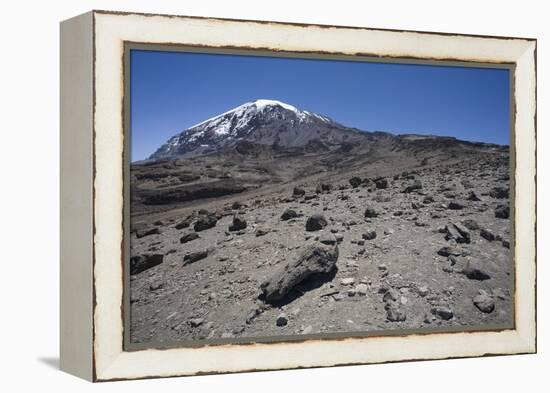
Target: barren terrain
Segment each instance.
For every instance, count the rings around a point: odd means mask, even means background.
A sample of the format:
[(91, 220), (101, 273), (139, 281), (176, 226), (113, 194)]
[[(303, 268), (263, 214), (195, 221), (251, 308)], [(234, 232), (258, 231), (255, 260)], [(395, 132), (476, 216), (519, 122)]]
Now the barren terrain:
[(130, 342), (157, 345), (193, 340), (243, 338), (349, 332), (367, 332), (427, 328), (484, 328), (513, 324), (513, 265), (511, 261), (511, 229), (509, 217), (509, 155), (507, 147), (473, 146), (447, 140), (403, 138), (397, 143), (380, 135), (376, 150), (339, 151), (324, 154), (317, 151), (281, 152), (255, 144), (243, 144), (230, 152), (189, 158), (150, 162), (132, 166), (130, 293)]

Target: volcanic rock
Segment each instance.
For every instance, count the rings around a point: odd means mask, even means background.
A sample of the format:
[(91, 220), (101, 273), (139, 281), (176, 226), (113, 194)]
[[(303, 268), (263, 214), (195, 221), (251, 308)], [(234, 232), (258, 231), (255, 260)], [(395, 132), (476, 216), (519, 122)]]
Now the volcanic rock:
[(186, 243), (199, 238), (199, 235), (195, 232), (191, 232), (184, 235), (180, 238), (180, 243)]
[(247, 227), (247, 223), (245, 219), (241, 216), (239, 215), (235, 215), (234, 214), (232, 223), (229, 227), (228, 230), (232, 232), (242, 230), (246, 228)]
[(495, 213), (495, 217), (499, 218), (508, 219), (510, 214), (509, 207), (506, 205), (499, 205), (495, 208), (494, 215)]
[(336, 267), (336, 263), (338, 258), (338, 248), (335, 246), (329, 246), (318, 243), (307, 245), (296, 259), (290, 262), (282, 269), (277, 272), (261, 284), (261, 288), (265, 302), (271, 302), (283, 299), (295, 286), (314, 275), (331, 273)]
[(469, 260), (465, 268), (464, 267), (463, 272), (469, 279), (476, 280), (486, 280), (491, 278), (489, 274), (485, 270), (478, 261), (473, 260)]
[(205, 258), (209, 255), (207, 250), (202, 250), (204, 251), (199, 251), (195, 252), (185, 255), (183, 261), (184, 261), (184, 265), (190, 264)]
[(281, 220), (285, 221), (293, 218), (297, 218), (299, 216), (297, 212), (296, 211), (291, 209), (286, 209), (281, 216)]
[(307, 219), (306, 224), (306, 231), (315, 231), (323, 229), (328, 223), (327, 222), (324, 216), (320, 214), (314, 214)]
[(144, 254), (142, 255), (138, 255), (130, 257), (130, 274), (133, 275), (138, 274), (144, 271), (160, 264), (163, 262), (163, 254)]
[(197, 232), (203, 231), (211, 228), (215, 227), (217, 223), (217, 219), (214, 215), (210, 214), (206, 215), (200, 215), (194, 225), (194, 230)]
[(473, 298), (473, 302), (476, 307), (481, 311), (485, 313), (492, 313), (495, 308), (495, 304), (494, 300), (486, 291), (480, 290), (478, 295)]

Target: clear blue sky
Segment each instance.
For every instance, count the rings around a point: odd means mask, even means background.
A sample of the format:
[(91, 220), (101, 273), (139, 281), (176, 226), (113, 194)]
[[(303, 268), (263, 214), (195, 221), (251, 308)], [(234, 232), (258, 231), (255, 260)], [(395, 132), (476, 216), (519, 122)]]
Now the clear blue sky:
[(300, 108), (326, 115), (344, 125), (368, 131), (382, 130), (397, 134), (408, 133), (447, 135), (466, 140), (509, 144), (509, 71), (501, 69), (374, 63), (326, 60), (311, 60), (248, 56), (131, 50), (131, 103), (132, 161), (144, 159), (169, 138), (195, 124), (247, 102), (262, 98), (282, 101)]

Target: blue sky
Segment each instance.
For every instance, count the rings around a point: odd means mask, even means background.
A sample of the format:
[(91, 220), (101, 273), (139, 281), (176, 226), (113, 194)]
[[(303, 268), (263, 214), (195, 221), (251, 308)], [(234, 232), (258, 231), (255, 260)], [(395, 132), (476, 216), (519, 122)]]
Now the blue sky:
[(170, 137), (197, 123), (245, 103), (259, 99), (274, 99), (330, 117), (344, 125), (368, 131), (386, 131), (398, 134), (405, 133), (431, 134), (451, 136), (466, 140), (509, 144), (509, 70), (502, 69), (375, 63), (327, 60), (317, 60), (176, 52), (131, 50), (131, 104), (132, 161), (144, 159)]

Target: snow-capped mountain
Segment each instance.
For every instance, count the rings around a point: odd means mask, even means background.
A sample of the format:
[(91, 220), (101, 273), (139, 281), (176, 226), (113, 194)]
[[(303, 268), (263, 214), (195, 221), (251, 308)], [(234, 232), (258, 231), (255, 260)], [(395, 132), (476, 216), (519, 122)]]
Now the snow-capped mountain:
[(346, 127), (325, 116), (297, 108), (291, 105), (279, 101), (262, 99), (246, 103), (231, 110), (201, 122), (172, 137), (148, 158), (154, 160), (186, 156), (193, 156), (211, 153), (233, 146), (240, 142), (250, 142), (263, 145), (269, 145), (279, 148), (288, 148), (312, 145), (319, 149), (332, 150), (362, 137), (361, 132)]

